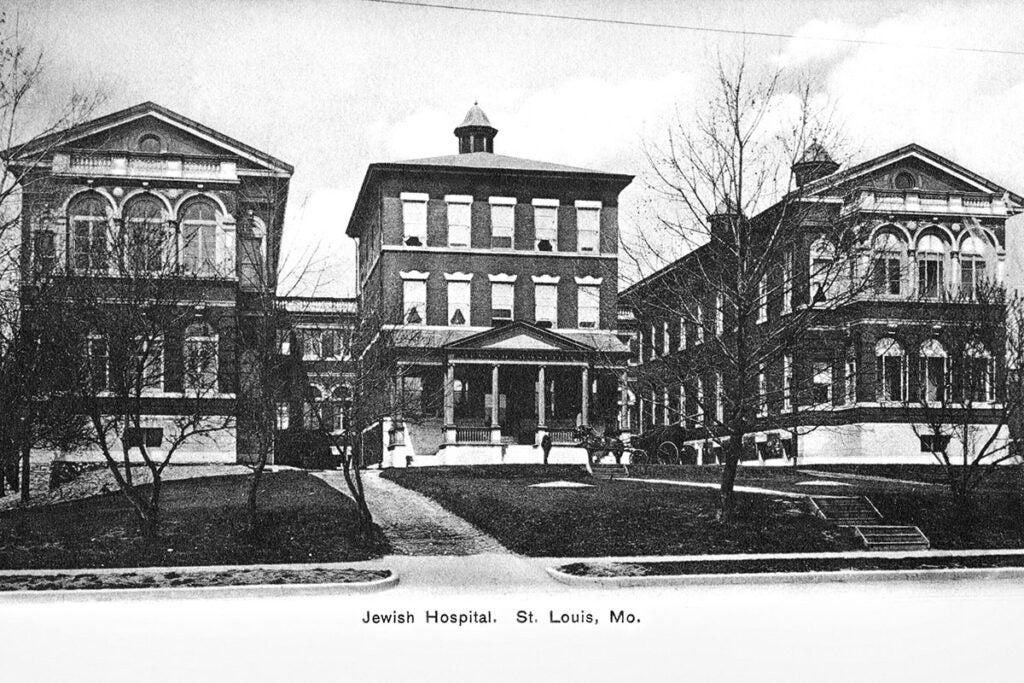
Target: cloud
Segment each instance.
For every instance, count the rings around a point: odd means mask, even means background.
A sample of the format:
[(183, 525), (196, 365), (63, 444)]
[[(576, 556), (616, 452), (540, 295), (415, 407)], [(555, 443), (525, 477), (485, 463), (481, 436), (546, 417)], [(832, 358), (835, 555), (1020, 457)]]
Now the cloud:
[(826, 21), (815, 19), (806, 23), (795, 33), (795, 37), (788, 42), (778, 61), (781, 67), (786, 68), (803, 67), (809, 63), (829, 60), (852, 49), (853, 45), (844, 41), (858, 38), (860, 33), (858, 28), (840, 21), (832, 20)]

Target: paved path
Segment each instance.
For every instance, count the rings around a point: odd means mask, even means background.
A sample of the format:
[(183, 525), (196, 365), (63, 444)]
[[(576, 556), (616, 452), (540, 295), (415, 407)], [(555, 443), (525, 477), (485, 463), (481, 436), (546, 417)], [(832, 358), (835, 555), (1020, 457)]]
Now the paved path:
[[(677, 480), (647, 479), (628, 477), (618, 477), (616, 481), (626, 481), (691, 487), (716, 489), (720, 488), (720, 483), (702, 482), (693, 482)], [(734, 485), (735, 492), (750, 493), (795, 498), (805, 498), (811, 494), (791, 492), (740, 485)], [(838, 497), (827, 495), (819, 495), (815, 497)]]
[[(395, 555), (429, 555), (433, 556), (472, 555), (487, 553), (510, 554), (508, 550), (495, 539), (468, 522), (426, 497), (380, 477), (380, 472), (370, 470), (361, 472), (368, 505), (375, 521), (390, 539)], [(343, 473), (337, 471), (326, 471), (314, 474), (347, 496), (348, 492)]]

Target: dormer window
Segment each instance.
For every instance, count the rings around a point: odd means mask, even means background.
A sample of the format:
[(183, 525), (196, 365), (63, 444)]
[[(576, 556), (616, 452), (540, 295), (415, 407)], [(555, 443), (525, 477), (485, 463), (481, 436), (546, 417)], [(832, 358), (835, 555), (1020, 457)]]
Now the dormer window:
[(399, 195), (402, 202), (404, 245), (409, 246), (425, 246), (427, 241), (427, 204), (429, 196), (425, 193), (418, 193), (404, 192)]

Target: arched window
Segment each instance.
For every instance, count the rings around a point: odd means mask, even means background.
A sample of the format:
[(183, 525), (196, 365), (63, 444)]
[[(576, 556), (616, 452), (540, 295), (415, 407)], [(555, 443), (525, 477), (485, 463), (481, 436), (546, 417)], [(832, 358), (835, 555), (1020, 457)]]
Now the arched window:
[(110, 222), (110, 207), (108, 202), (96, 195), (87, 195), (71, 203), (68, 212), (68, 229), (72, 267), (78, 272), (97, 271), (106, 271), (108, 267)]
[(946, 245), (937, 235), (927, 234), (918, 241), (917, 248), (918, 280), (918, 292), (920, 296), (928, 298), (938, 298), (945, 295), (945, 263), (947, 250)]
[(888, 337), (877, 340), (875, 349), (876, 363), (877, 397), (880, 402), (889, 401), (904, 401), (906, 397), (905, 393), (906, 385), (906, 366), (904, 350), (896, 340)]
[(141, 136), (138, 141), (138, 150), (147, 153), (160, 153), (162, 150), (162, 142), (160, 137), (152, 133), (148, 133)]
[(181, 245), (182, 265), (187, 273), (208, 276), (218, 274), (218, 211), (210, 200), (198, 199), (187, 204), (181, 213)]
[(809, 303), (815, 303), (820, 302), (828, 298), (832, 292), (832, 286), (836, 279), (835, 266), (835, 248), (828, 240), (818, 239), (811, 246), (809, 256)]
[(960, 251), (960, 293), (962, 297), (973, 299), (979, 295), (987, 279), (990, 275), (988, 271), (988, 261), (990, 247), (985, 239), (973, 234), (963, 240)]
[(901, 294), (903, 289), (903, 284), (904, 261), (907, 250), (907, 243), (895, 232), (889, 229), (878, 232), (873, 243), (873, 269), (872, 273), (873, 287), (876, 294), (890, 296), (897, 296)]
[(217, 393), (218, 387), (219, 334), (206, 322), (197, 322), (188, 326), (185, 333), (184, 348), (184, 386), (186, 391), (199, 394), (210, 394)]
[(927, 402), (943, 402), (946, 397), (946, 386), (947, 354), (942, 344), (933, 339), (922, 343), (919, 352), (919, 359), (918, 388), (920, 400)]
[(131, 273), (150, 272), (159, 272), (163, 267), (165, 254), (167, 250), (166, 225), (163, 207), (157, 198), (147, 195), (142, 195), (132, 199), (125, 205), (123, 213), (123, 232), (121, 241), (123, 250), (124, 265)]
[(972, 342), (966, 346), (962, 363), (959, 373), (958, 384), (962, 393), (962, 401), (966, 403), (985, 403), (994, 401), (993, 389), (994, 363), (991, 354), (979, 342)]

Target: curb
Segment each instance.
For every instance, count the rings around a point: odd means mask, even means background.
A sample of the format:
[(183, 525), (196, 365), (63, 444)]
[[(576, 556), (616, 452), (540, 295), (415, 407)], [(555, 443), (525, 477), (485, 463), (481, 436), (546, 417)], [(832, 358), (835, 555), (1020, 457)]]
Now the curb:
[(230, 586), (171, 586), (160, 588), (128, 588), (26, 590), (0, 591), (0, 603), (7, 601), (110, 601), (128, 599), (191, 599), (263, 597), (283, 597), (329, 595), (341, 593), (374, 593), (394, 588), (399, 582), (399, 577), (392, 570), (390, 576), (368, 581), (339, 583), (256, 584)]
[(922, 581), (945, 582), (972, 579), (996, 580), (1024, 578), (1024, 567), (915, 570), (840, 570), (828, 572), (795, 572), (708, 574), (621, 577), (584, 577), (572, 575), (549, 566), (546, 571), (556, 581), (570, 586), (596, 588), (629, 588), (633, 587), (746, 585), (848, 583), (890, 581)]

